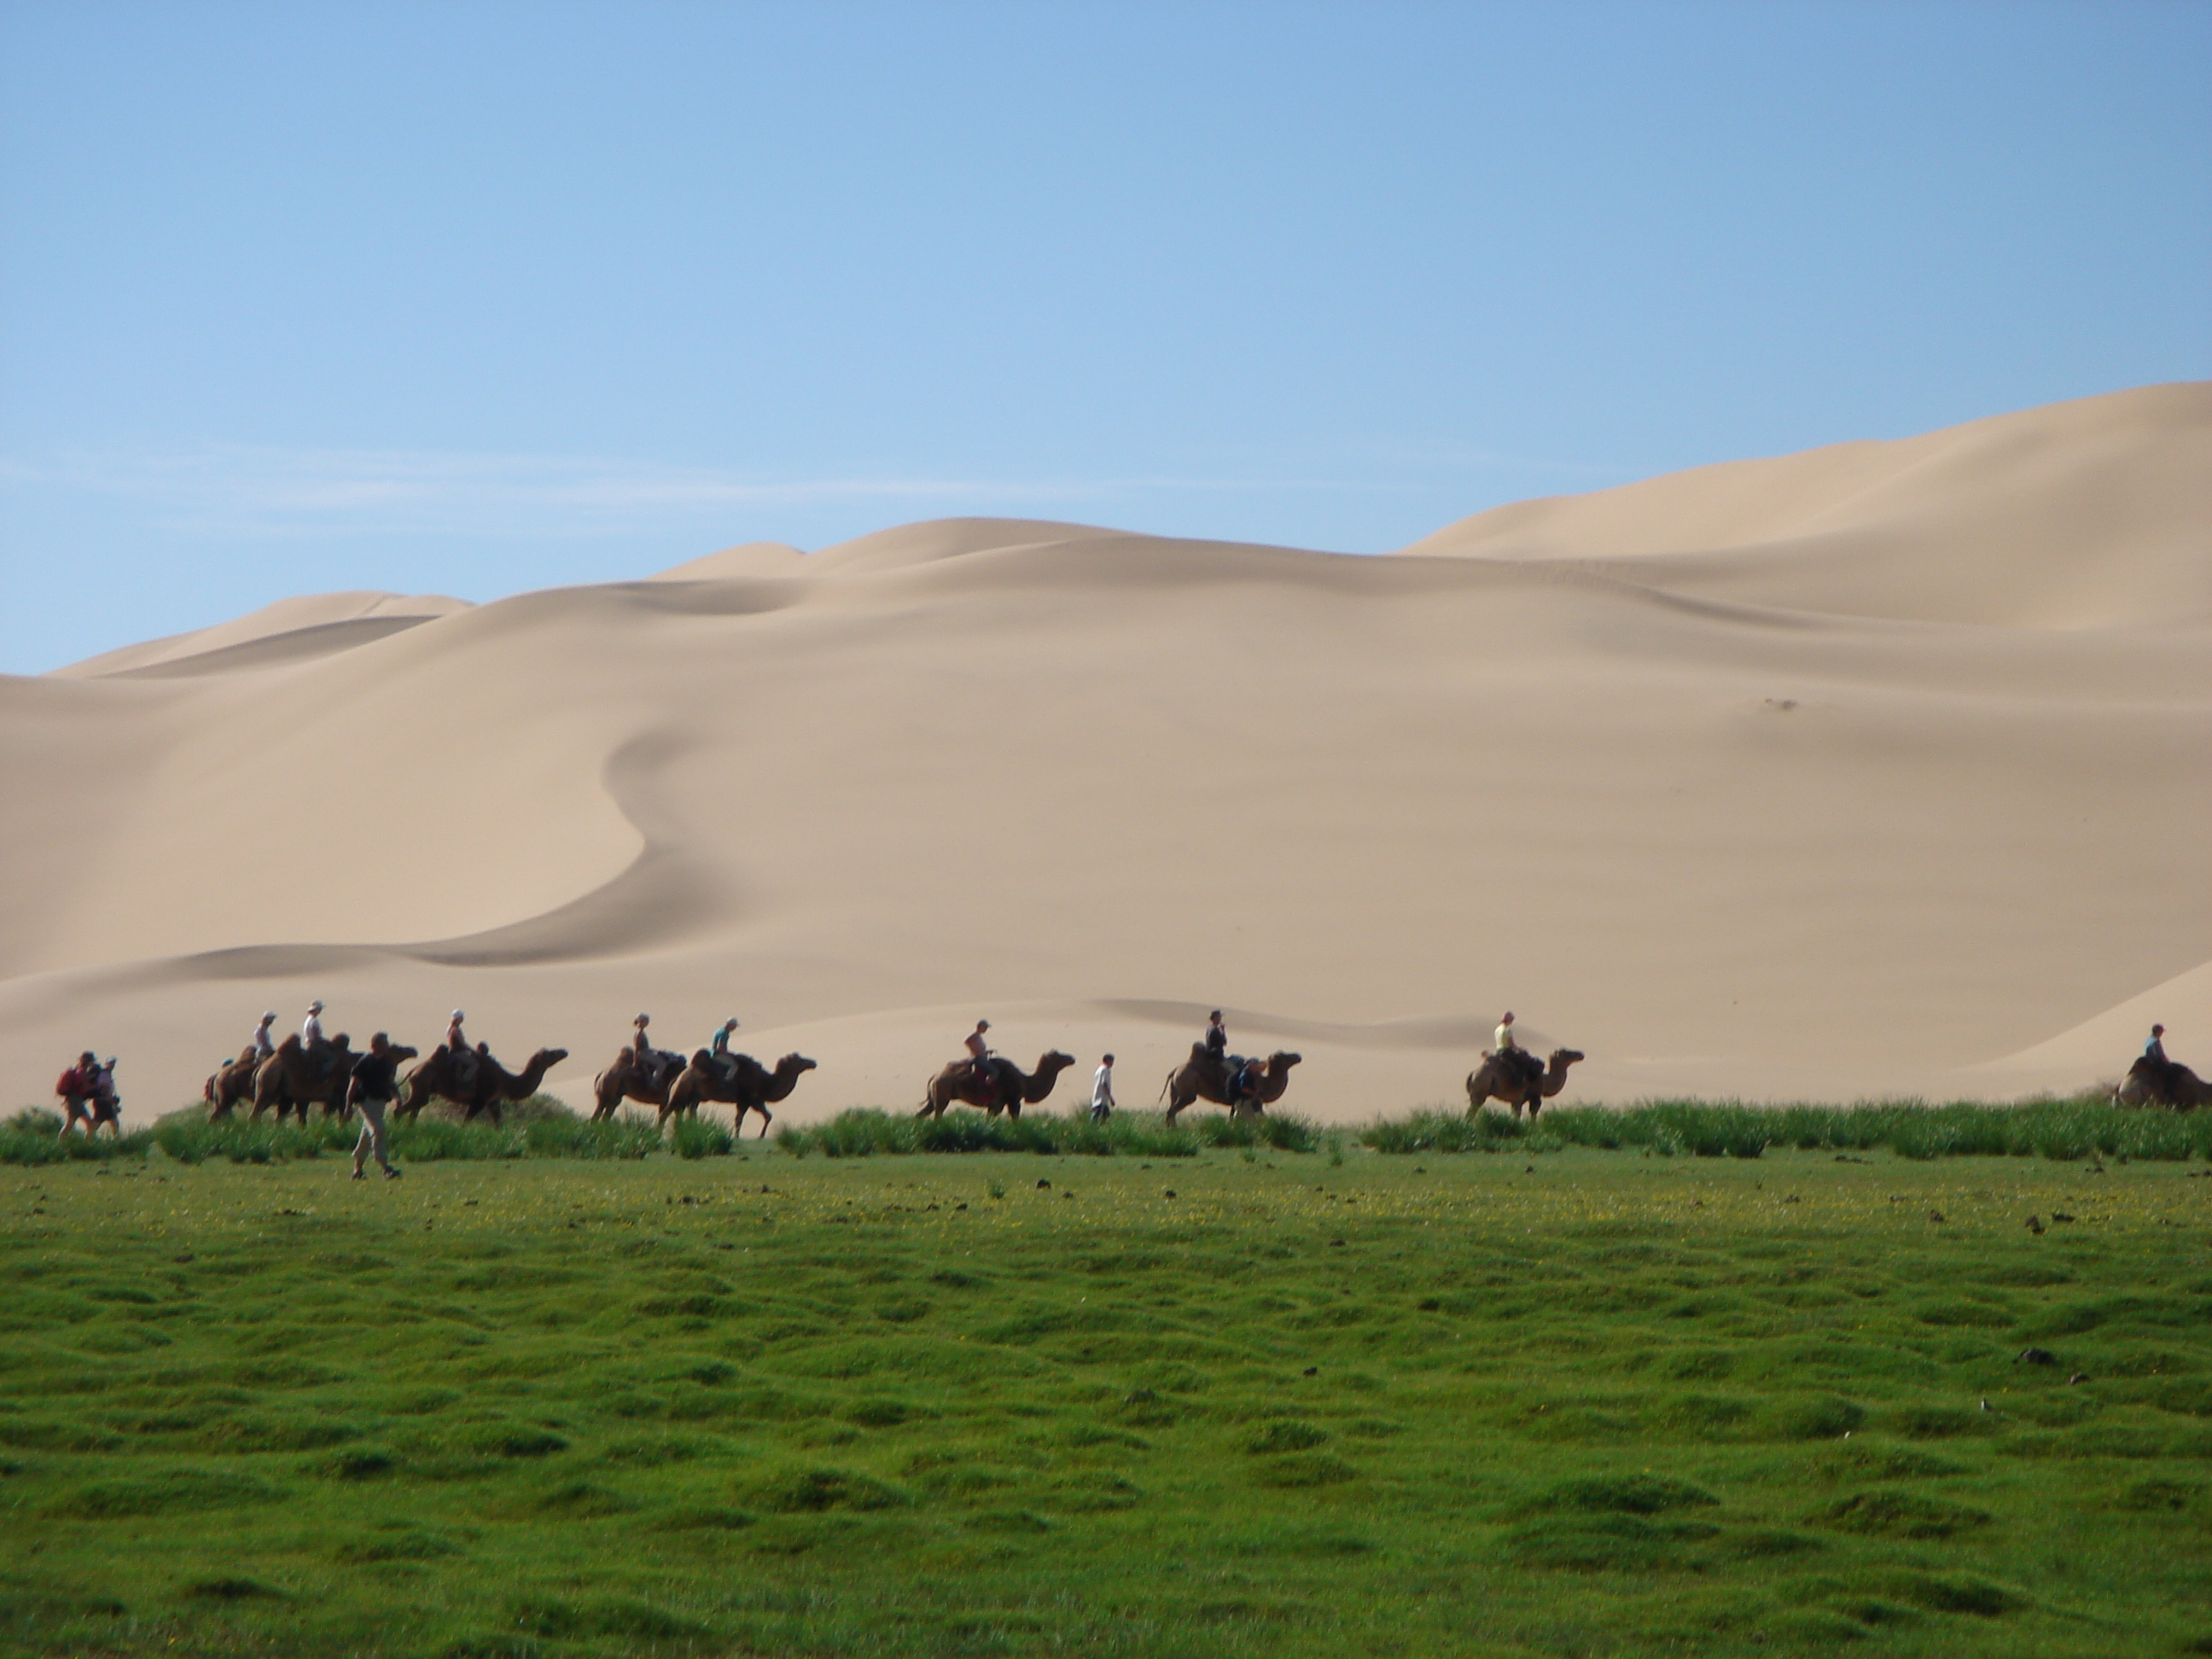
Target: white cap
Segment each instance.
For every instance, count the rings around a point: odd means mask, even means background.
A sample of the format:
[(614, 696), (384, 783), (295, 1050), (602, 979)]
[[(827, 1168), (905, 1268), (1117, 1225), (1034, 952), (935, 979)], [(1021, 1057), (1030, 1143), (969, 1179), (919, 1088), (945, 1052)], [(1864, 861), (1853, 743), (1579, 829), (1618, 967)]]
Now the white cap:
[(262, 1017), (262, 1023), (272, 1022), (279, 1017), (275, 1011), (267, 1011)]
[(464, 1012), (460, 1009), (457, 1008), (452, 1012), (450, 1018), (454, 1021), (461, 1021), (464, 1018)]
[(324, 1003), (319, 999), (310, 1002), (308, 1012), (312, 1014), (322, 1012), (324, 1008)]
[(739, 1020), (732, 1015), (725, 1021), (725, 1029), (734, 1029), (739, 1025)]

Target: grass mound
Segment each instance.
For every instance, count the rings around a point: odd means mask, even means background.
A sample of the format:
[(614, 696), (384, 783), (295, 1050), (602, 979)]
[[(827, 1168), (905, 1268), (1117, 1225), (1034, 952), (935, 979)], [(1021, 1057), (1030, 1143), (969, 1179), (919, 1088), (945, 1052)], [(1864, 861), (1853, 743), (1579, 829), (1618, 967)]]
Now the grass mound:
[(22, 1109), (0, 1125), (0, 1164), (33, 1165), (75, 1161), (100, 1162), (122, 1158), (143, 1158), (152, 1141), (152, 1131), (143, 1128), (125, 1133), (119, 1139), (87, 1136), (80, 1130), (62, 1137), (64, 1120), (60, 1114), (38, 1107)]
[(1322, 1142), (1319, 1130), (1294, 1114), (1233, 1119), (1223, 1114), (1189, 1117), (1171, 1129), (1160, 1112), (1118, 1111), (1102, 1123), (1092, 1122), (1086, 1112), (1025, 1114), (1022, 1118), (991, 1117), (970, 1109), (954, 1109), (940, 1118), (890, 1115), (878, 1109), (850, 1109), (823, 1124), (778, 1130), (775, 1144), (792, 1156), (844, 1158), (927, 1153), (1021, 1152), (1042, 1155), (1129, 1156), (1166, 1158), (1191, 1157), (1207, 1148), (1267, 1148), (1298, 1152), (1316, 1151)]
[[(637, 1115), (593, 1123), (545, 1097), (535, 1097), (503, 1113), (502, 1124), (462, 1121), (457, 1111), (430, 1107), (418, 1117), (388, 1121), (390, 1146), (402, 1162), (542, 1158), (634, 1159), (644, 1158), (665, 1145), (653, 1121)], [(316, 1115), (304, 1126), (234, 1116), (210, 1122), (203, 1109), (191, 1108), (166, 1116), (144, 1135), (170, 1158), (191, 1165), (216, 1158), (235, 1164), (272, 1164), (334, 1155), (349, 1157), (362, 1131), (358, 1118), (342, 1120)], [(728, 1130), (703, 1121), (678, 1125), (672, 1148), (685, 1158), (724, 1155), (732, 1148)]]
[(1908, 1101), (1842, 1107), (1814, 1105), (1776, 1107), (1696, 1101), (1659, 1101), (1619, 1110), (1592, 1107), (1559, 1109), (1525, 1121), (1491, 1109), (1473, 1115), (1434, 1109), (1371, 1126), (1360, 1135), (1364, 1145), (1389, 1154), (1553, 1150), (1567, 1146), (1647, 1152), (1662, 1157), (1757, 1158), (1770, 1146), (1846, 1152), (1882, 1148), (1916, 1160), (1960, 1156), (2038, 1157), (2060, 1162), (2100, 1157), (2168, 1161), (2212, 1158), (2212, 1114), (2118, 1109), (2101, 1096), (2005, 1104), (1960, 1103), (1938, 1106)]

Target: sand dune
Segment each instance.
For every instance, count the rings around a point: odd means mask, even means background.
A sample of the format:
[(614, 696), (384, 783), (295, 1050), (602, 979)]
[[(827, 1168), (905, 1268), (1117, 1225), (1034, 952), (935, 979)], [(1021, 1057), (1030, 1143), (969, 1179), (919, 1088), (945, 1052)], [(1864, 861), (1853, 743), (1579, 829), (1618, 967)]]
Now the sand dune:
[[(754, 1053), (801, 1048), (823, 1062), (790, 1104), (800, 1118), (859, 1102), (905, 1106), (979, 1013), (1025, 1065), (1047, 1046), (1121, 1054), (1124, 1100), (1146, 1100), (1216, 1005), (1242, 1043), (1304, 1053), (1289, 1104), (1339, 1119), (1451, 1097), (1499, 1008), (1589, 1054), (1570, 1096), (2011, 1094), (2117, 1075), (2154, 1016), (2179, 1058), (2212, 1060), (2202, 975), (2212, 949), (2212, 866), (2201, 851), (2212, 791), (2212, 387), (2123, 392), (1911, 439), (1719, 468), (1480, 515), (1385, 558), (1151, 538), (1069, 524), (968, 520), (908, 526), (810, 554), (755, 543), (632, 583), (535, 593), (475, 608), (349, 594), (0, 686), (9, 902), (0, 921), (0, 1070), (27, 1102), (79, 1046), (118, 1053), (134, 1115), (175, 1104), (270, 1006), (290, 1023), (319, 994), (340, 1027), (428, 1041), (454, 1004), (502, 1054), (556, 1042), (575, 1052), (557, 1085), (579, 1091), (643, 1008), (682, 1047), (734, 1012)], [(383, 635), (317, 631), (423, 615)]]

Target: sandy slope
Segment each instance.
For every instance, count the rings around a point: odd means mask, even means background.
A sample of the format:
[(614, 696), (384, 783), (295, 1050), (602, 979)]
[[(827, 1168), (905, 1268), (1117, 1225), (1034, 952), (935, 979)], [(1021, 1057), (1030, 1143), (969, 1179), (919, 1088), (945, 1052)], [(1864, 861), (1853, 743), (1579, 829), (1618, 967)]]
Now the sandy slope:
[(1396, 557), (1362, 558), (1002, 520), (912, 525), (809, 555), (757, 543), (633, 584), (535, 593), (313, 649), (236, 649), (373, 613), (335, 613), (0, 687), (0, 841), (12, 875), (0, 939), (0, 1073), (27, 1101), (78, 1046), (121, 1053), (132, 1108), (165, 1109), (245, 1037), (259, 1010), (326, 998), (337, 1026), (428, 1042), (455, 1002), (504, 1056), (562, 1043), (572, 1087), (605, 1061), (641, 1006), (684, 1047), (734, 1012), (756, 1053), (800, 1048), (822, 1061), (793, 1109), (907, 1103), (978, 1013), (1024, 1064), (1049, 1045), (1121, 1054), (1124, 1101), (1148, 1100), (1215, 1002), (1244, 1043), (1303, 1051), (1291, 1104), (1346, 1119), (1449, 1097), (1499, 1007), (1589, 1054), (1573, 1095), (2014, 1093), (2116, 1074), (2154, 1016), (2179, 1057), (2212, 1061), (2212, 863), (2202, 853), (2212, 789), (2212, 387), (2117, 393), (1906, 441), (1722, 467), (1468, 520)]

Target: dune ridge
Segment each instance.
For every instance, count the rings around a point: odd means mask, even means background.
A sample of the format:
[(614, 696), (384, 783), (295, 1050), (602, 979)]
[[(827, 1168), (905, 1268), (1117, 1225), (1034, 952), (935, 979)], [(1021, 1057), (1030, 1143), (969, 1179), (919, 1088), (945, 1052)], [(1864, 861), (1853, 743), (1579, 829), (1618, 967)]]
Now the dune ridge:
[(454, 1005), (499, 1054), (570, 1048), (555, 1087), (578, 1099), (643, 1008), (671, 1046), (695, 1047), (731, 1012), (753, 1053), (803, 1049), (823, 1062), (788, 1105), (799, 1120), (858, 1103), (903, 1106), (979, 1014), (1024, 1065), (1049, 1045), (1121, 1055), (1124, 1101), (1139, 1103), (1218, 1005), (1241, 1044), (1304, 1053), (1287, 1107), (1338, 1120), (1448, 1100), (1507, 1005), (1536, 1043), (1585, 1050), (1567, 1098), (2010, 1095), (2117, 1075), (2154, 1016), (2178, 1058), (2211, 1058), (2212, 866), (2200, 849), (2212, 793), (2212, 386), (2147, 387), (1903, 440), (1739, 464), (1481, 514), (1382, 557), (1163, 538), (1038, 520), (948, 520), (898, 527), (814, 552), (750, 543), (634, 581), (524, 594), (489, 605), (333, 594), (0, 686), (0, 843), (15, 878), (0, 927), (0, 1070), (28, 1102), (79, 1047), (117, 1054), (133, 1118), (176, 1105), (270, 1006), (289, 1024), (319, 995), (333, 1028), (428, 1040)]

